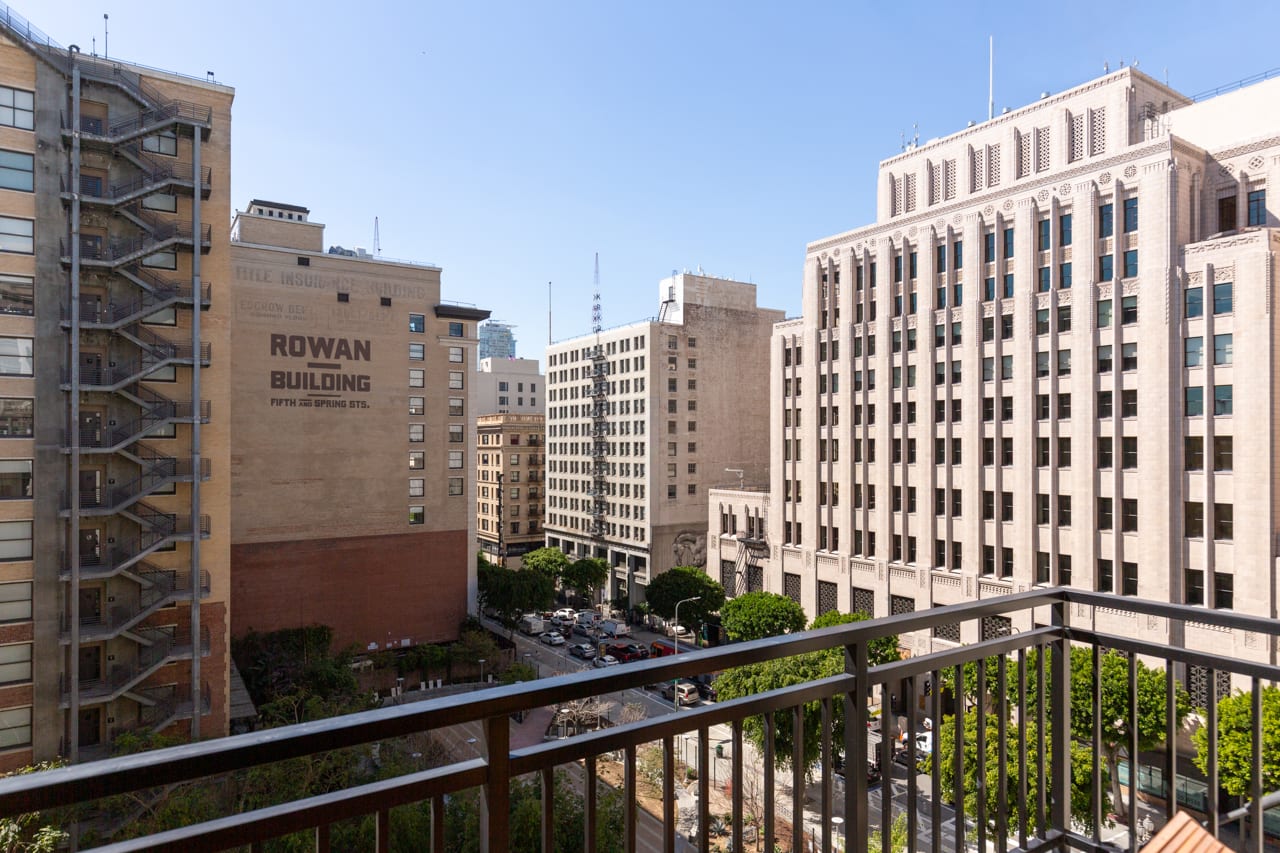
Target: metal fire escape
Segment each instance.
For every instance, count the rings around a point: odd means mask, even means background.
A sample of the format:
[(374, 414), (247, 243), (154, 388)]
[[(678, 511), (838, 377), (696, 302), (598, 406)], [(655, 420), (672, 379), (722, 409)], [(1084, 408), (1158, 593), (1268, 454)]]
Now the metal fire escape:
[(747, 592), (763, 590), (763, 570), (759, 561), (770, 553), (766, 535), (766, 516), (747, 516), (745, 530), (737, 536), (738, 544), (734, 570), (734, 595), (741, 595)]
[[(210, 402), (200, 400), (200, 368), (210, 365), (210, 346), (200, 340), (200, 314), (210, 306), (210, 288), (200, 279), (200, 258), (211, 247), (211, 227), (202, 223), (202, 203), (211, 193), (212, 170), (201, 166), (201, 150), (211, 131), (212, 108), (164, 97), (123, 66), (81, 56), (75, 49), (49, 59), (72, 81), (61, 133), (69, 156), (60, 191), (70, 228), (59, 253), (68, 278), (61, 320), (70, 354), (60, 380), (66, 401), (66, 426), (61, 447), (67, 461), (67, 487), (59, 507), (68, 527), (60, 575), (63, 605), (60, 638), (65, 654), (60, 700), (68, 719), (63, 753), (77, 761), (126, 730), (156, 730), (190, 718), (192, 738), (199, 737), (199, 716), (209, 710), (209, 690), (200, 677), (200, 658), (208, 653), (209, 631), (200, 624), (200, 600), (210, 593), (210, 575), (199, 566), (199, 541), (209, 536), (210, 520), (199, 512), (199, 484), (210, 477), (210, 461), (201, 457), (200, 425), (210, 422)], [(97, 104), (110, 103), (111, 119), (83, 112), (87, 92)], [(176, 257), (189, 254), (191, 274), (178, 279)], [(177, 197), (190, 199), (191, 220), (177, 217)], [(181, 157), (180, 140), (190, 140), (190, 162)]]

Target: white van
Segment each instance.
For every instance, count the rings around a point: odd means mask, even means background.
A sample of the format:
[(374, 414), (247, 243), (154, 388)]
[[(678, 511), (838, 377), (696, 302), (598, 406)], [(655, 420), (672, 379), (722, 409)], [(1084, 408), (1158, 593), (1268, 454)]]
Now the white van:
[(630, 627), (621, 621), (613, 620), (604, 620), (599, 626), (602, 636), (606, 637), (615, 638), (630, 637), (632, 634)]

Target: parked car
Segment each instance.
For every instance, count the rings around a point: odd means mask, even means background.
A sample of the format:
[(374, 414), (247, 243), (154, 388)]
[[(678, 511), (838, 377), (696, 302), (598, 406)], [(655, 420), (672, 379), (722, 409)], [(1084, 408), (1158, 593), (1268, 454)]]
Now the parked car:
[(631, 629), (623, 622), (615, 620), (605, 620), (599, 623), (599, 629), (602, 636), (610, 638), (622, 638), (631, 636)]
[(576, 611), (572, 608), (566, 608), (568, 607), (556, 610), (553, 616), (571, 620), (576, 619)]
[(670, 636), (677, 637), (683, 642), (693, 640), (693, 634), (688, 628), (682, 625), (668, 625), (665, 632)]
[(702, 699), (712, 701), (716, 701), (717, 695), (714, 685), (714, 681), (720, 672), (712, 673), (695, 676), (692, 680), (696, 685)]
[(915, 737), (914, 749), (904, 743), (894, 756), (894, 761), (905, 766), (913, 762), (917, 764), (931, 757), (933, 750), (933, 731), (918, 732)]
[(594, 637), (596, 633), (594, 629), (589, 626), (579, 623), (573, 625), (572, 630), (572, 634), (576, 636), (589, 637)]
[(553, 646), (562, 645), (566, 642), (564, 638), (559, 632), (543, 632), (539, 638), (541, 643)]
[(614, 657), (609, 655), (595, 657), (593, 661), (593, 666), (597, 668), (601, 668), (619, 665), (619, 661)]
[(571, 627), (574, 623), (574, 617), (557, 614), (549, 620), (551, 624), (557, 628)]
[(681, 705), (690, 705), (696, 703), (700, 697), (697, 685), (691, 681), (683, 680), (677, 682), (667, 682), (662, 685), (662, 696), (669, 701), (674, 699)]
[(613, 645), (608, 647), (608, 652), (623, 662), (628, 662), (632, 660), (641, 660), (649, 658), (649, 650), (645, 647), (635, 643)]
[(591, 660), (597, 656), (596, 648), (593, 644), (587, 643), (573, 644), (568, 646), (569, 655), (585, 660)]

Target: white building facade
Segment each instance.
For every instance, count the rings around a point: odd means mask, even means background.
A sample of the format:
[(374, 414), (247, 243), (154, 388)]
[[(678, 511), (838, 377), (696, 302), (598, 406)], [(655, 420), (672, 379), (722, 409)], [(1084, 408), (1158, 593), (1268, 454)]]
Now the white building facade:
[[(1280, 238), (1274, 200), (1280, 173), (1280, 79), (1195, 103), (1135, 70), (1123, 70), (881, 162), (876, 222), (808, 245), (801, 318), (776, 325), (771, 346), (770, 494), (718, 492), (708, 512), (714, 562), (739, 591), (748, 587), (741, 543), (747, 514), (767, 509), (759, 575), (764, 588), (792, 595), (812, 615), (836, 607), (881, 616), (1056, 584), (1277, 617), (1277, 465), (1274, 457), (1278, 335), (1273, 279)], [(1256, 660), (1276, 655), (1257, 638), (1099, 612), (1074, 614), (1104, 630), (1223, 650)], [(995, 617), (983, 624), (903, 641), (917, 651), (1028, 627)]]
[(473, 404), (479, 414), (542, 414), (545, 409), (545, 386), (538, 359), (480, 358), (475, 390), (472, 396)]
[(768, 354), (771, 329), (784, 312), (757, 307), (755, 285), (701, 275), (678, 274), (659, 283), (659, 317), (557, 343), (547, 348), (547, 472), (546, 543), (575, 557), (604, 557), (614, 571), (607, 596), (639, 603), (650, 578), (676, 565), (705, 565), (707, 488), (736, 478), (725, 469), (745, 470), (753, 480), (763, 480), (768, 467)]

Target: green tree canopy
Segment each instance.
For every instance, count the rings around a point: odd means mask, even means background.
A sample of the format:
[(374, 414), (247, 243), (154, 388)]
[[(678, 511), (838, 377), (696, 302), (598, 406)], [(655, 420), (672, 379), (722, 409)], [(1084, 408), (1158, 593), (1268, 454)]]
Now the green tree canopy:
[[(1130, 717), (1130, 696), (1127, 655), (1117, 651), (1106, 651), (1100, 656), (1101, 720), (1102, 742), (1100, 746), (1107, 759), (1107, 770), (1113, 784), (1112, 796), (1121, 817), (1128, 813), (1119, 785), (1117, 768), (1120, 749), (1126, 748), (1131, 736)], [(1136, 663), (1137, 687), (1137, 742), (1140, 751), (1151, 750), (1163, 742), (1167, 733), (1166, 701), (1166, 673), (1163, 669), (1149, 668), (1139, 659)], [(1082, 743), (1093, 739), (1093, 698), (1092, 691), (1093, 665), (1091, 648), (1076, 645), (1071, 652), (1071, 726), (1073, 736)], [(1175, 727), (1179, 725), (1189, 710), (1189, 699), (1180, 685), (1175, 692)]]
[(806, 624), (806, 615), (802, 607), (788, 596), (762, 591), (753, 591), (737, 597), (726, 602), (721, 609), (721, 622), (730, 640), (737, 641), (749, 641), (803, 630)]
[(522, 570), (534, 570), (554, 580), (560, 578), (569, 564), (567, 556), (557, 548), (545, 547), (526, 553), (522, 559)]
[(723, 587), (700, 568), (691, 566), (677, 566), (652, 578), (646, 590), (646, 598), (653, 612), (666, 619), (674, 619), (677, 602), (696, 597), (701, 600), (683, 603), (680, 608), (681, 621), (692, 626), (700, 626), (706, 619), (707, 614), (717, 611), (723, 606), (725, 600)]
[[(1003, 765), (1007, 774), (1004, 792), (1007, 834), (1013, 835), (1021, 820), (1026, 819), (1029, 831), (1036, 831), (1036, 810), (1042, 779), (1032, 772), (1027, 776), (1027, 800), (1021, 800), (1021, 780), (1017, 758), (1021, 745), (1019, 727), (1010, 722), (1006, 726), (1005, 740), (1006, 759)], [(1073, 742), (1071, 761), (1072, 777), (1071, 812), (1073, 819), (1088, 829), (1092, 830), (1092, 756), (1088, 746)], [(984, 808), (992, 826), (1001, 810), (999, 776), (1001, 765), (999, 720), (997, 715), (989, 713), (985, 716)], [(976, 815), (978, 802), (977, 771), (977, 711), (969, 710), (964, 717), (963, 769), (964, 809), (966, 815)], [(954, 761), (955, 739), (955, 718), (947, 715), (937, 730), (935, 748), (940, 749), (940, 785), (945, 801), (955, 802), (956, 778)], [(1040, 741), (1035, 721), (1029, 721), (1026, 728), (1027, 770), (1035, 771), (1039, 757)], [(1103, 770), (1103, 814), (1111, 809), (1107, 793), (1108, 773)], [(921, 772), (932, 772), (932, 759), (921, 761)], [(1051, 737), (1045, 737), (1046, 763), (1052, 751)]]
[(608, 564), (601, 558), (583, 558), (567, 565), (562, 571), (560, 576), (561, 582), (566, 588), (571, 589), (587, 600), (594, 601), (596, 592), (605, 584), (609, 576)]
[[(1246, 797), (1252, 796), (1252, 730), (1253, 726), (1252, 695), (1246, 692), (1238, 692), (1218, 702), (1218, 726), (1216, 752), (1220, 785), (1231, 796)], [(1280, 789), (1280, 687), (1262, 687), (1261, 695), (1262, 715), (1261, 733), (1262, 778), (1261, 787), (1264, 793)], [(1207, 727), (1202, 726), (1192, 734), (1198, 751), (1194, 763), (1204, 772), (1208, 773), (1209, 733)]]
[[(481, 608), (492, 613), (501, 624), (510, 631), (516, 627), (522, 613), (542, 610), (550, 606), (554, 598), (554, 579), (541, 571), (527, 569), (514, 570), (488, 564), (478, 571), (478, 596)], [(553, 549), (539, 549), (544, 551)]]
[[(728, 670), (716, 679), (715, 686), (719, 699), (739, 698), (841, 674), (846, 670), (842, 646)], [(821, 701), (805, 704), (802, 715), (804, 759), (808, 768), (818, 759), (821, 745), (822, 723)], [(784, 768), (790, 766), (793, 738), (791, 713), (775, 714), (774, 756), (776, 765)], [(890, 636), (873, 641), (868, 651), (869, 662), (873, 665), (899, 660), (898, 637)], [(814, 619), (811, 628), (816, 629), (865, 620), (867, 614), (830, 611)], [(844, 703), (838, 697), (832, 704), (832, 742), (837, 753), (842, 752), (845, 722)], [(764, 717), (756, 716), (744, 721), (744, 733), (760, 751), (764, 745)]]

